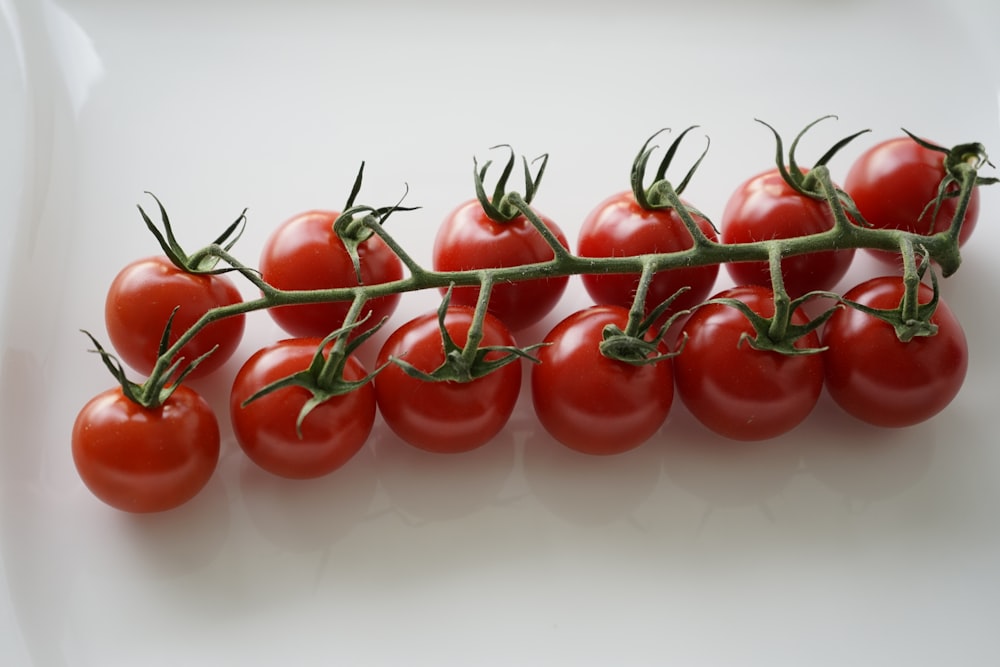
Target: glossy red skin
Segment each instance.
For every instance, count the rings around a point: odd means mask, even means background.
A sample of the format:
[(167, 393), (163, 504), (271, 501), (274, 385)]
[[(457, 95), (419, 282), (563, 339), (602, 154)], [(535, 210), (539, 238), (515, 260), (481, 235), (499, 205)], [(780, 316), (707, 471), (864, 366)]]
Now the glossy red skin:
[[(956, 211), (957, 198), (943, 200), (937, 216), (933, 216), (933, 205), (921, 219), (921, 214), (927, 205), (935, 199), (941, 182), (945, 175), (942, 153), (924, 148), (908, 137), (898, 137), (880, 143), (863, 152), (852, 165), (845, 179), (845, 189), (852, 197), (865, 220), (875, 228), (900, 229), (922, 234), (936, 233), (948, 229)], [(963, 245), (970, 236), (977, 222), (980, 205), (978, 188), (971, 195), (958, 239)], [(898, 254), (872, 250), (871, 254), (885, 261), (898, 262)]]
[[(121, 360), (139, 372), (148, 375), (155, 365), (163, 332), (174, 308), (180, 306), (173, 320), (169, 342), (173, 343), (210, 309), (242, 302), (241, 293), (226, 276), (191, 274), (177, 267), (163, 255), (136, 260), (121, 270), (111, 283), (105, 300), (105, 323), (111, 343)], [(180, 352), (185, 360), (191, 362), (217, 345), (217, 349), (197, 366), (188, 377), (192, 379), (206, 376), (221, 367), (237, 349), (244, 333), (245, 317), (241, 314), (216, 321), (202, 329)]]
[(98, 499), (119, 510), (135, 513), (149, 513), (170, 510), (192, 499), (209, 481), (217, 465), (220, 449), (220, 435), (217, 420), (209, 405), (199, 394), (185, 386), (179, 386), (161, 407), (150, 409), (142, 407), (124, 396), (119, 386), (93, 397), (79, 412), (72, 430), (72, 454), (76, 468), (85, 485)]
[[(303, 290), (353, 287), (359, 284), (349, 253), (332, 226), (340, 213), (333, 211), (311, 210), (290, 218), (275, 230), (264, 245), (259, 267), (265, 282), (281, 290)], [(342, 326), (350, 306), (350, 301), (285, 306), (268, 309), (272, 317), (283, 330), (295, 337), (324, 337)], [(374, 235), (358, 246), (361, 269), (361, 284), (370, 285), (393, 281), (403, 278), (402, 262), (378, 236)], [(369, 300), (362, 314), (371, 313), (368, 322), (373, 325), (394, 312), (400, 298), (399, 293)]]
[[(721, 220), (721, 242), (728, 244), (746, 243), (774, 239), (785, 239), (814, 234), (829, 230), (835, 224), (827, 203), (800, 194), (790, 187), (777, 169), (771, 169), (750, 178), (735, 190), (726, 204)], [(853, 248), (791, 256), (781, 260), (785, 290), (794, 298), (813, 290), (832, 290), (846, 274), (854, 257)], [(726, 264), (727, 271), (737, 285), (761, 285), (770, 287), (772, 283), (768, 262), (735, 262)]]
[[(824, 326), (823, 343), (828, 347), (825, 356), (827, 390), (835, 402), (848, 413), (867, 423), (884, 427), (905, 427), (925, 421), (942, 411), (957, 395), (965, 379), (968, 363), (967, 341), (960, 323), (944, 301), (940, 300), (930, 321), (938, 325), (938, 333), (930, 337), (916, 337), (905, 343), (899, 341), (892, 327), (883, 321), (848, 306), (838, 310)], [(896, 276), (885, 276), (868, 280), (847, 292), (844, 298), (879, 309), (891, 309), (899, 305), (903, 292), (902, 279)], [(926, 304), (932, 297), (931, 287), (921, 284), (918, 301)]]
[[(754, 335), (752, 327), (742, 312), (728, 305), (712, 304), (697, 309), (683, 327), (688, 338), (682, 352), (673, 360), (677, 393), (692, 415), (712, 431), (731, 439), (748, 441), (772, 438), (787, 432), (802, 422), (814, 408), (823, 387), (824, 362), (821, 354), (789, 355), (753, 349), (747, 341), (739, 342), (742, 334)], [(773, 299), (771, 289), (759, 286), (742, 286), (723, 291), (715, 296), (736, 298), (744, 302), (756, 313), (765, 316), (773, 315)], [(819, 348), (818, 336), (813, 332), (796, 342), (797, 347)], [(792, 323), (804, 324), (807, 318), (797, 310)]]
[[(423, 450), (439, 453), (456, 453), (472, 450), (489, 442), (506, 424), (513, 410), (520, 390), (522, 370), (520, 362), (516, 361), (469, 383), (447, 382), (426, 382), (409, 376), (397, 364), (390, 364), (375, 377), (375, 388), (379, 410), (389, 427), (404, 441)], [(400, 358), (424, 372), (431, 372), (444, 361), (443, 346), (436, 313), (428, 313), (407, 322), (390, 335), (379, 352), (377, 366), (387, 364), (391, 356)], [(457, 345), (464, 346), (473, 315), (473, 308), (451, 305), (445, 319), (445, 327)], [(483, 346), (515, 345), (513, 337), (500, 320), (487, 313), (484, 323)]]
[(547, 432), (567, 447), (586, 454), (603, 455), (618, 454), (638, 447), (655, 434), (667, 418), (675, 392), (670, 359), (650, 365), (637, 366), (603, 356), (599, 349), (604, 327), (613, 323), (624, 331), (628, 320), (628, 311), (620, 306), (598, 305), (574, 313), (556, 325), (543, 341), (548, 345), (538, 349), (537, 356), (541, 363), (531, 366), (532, 400), (537, 417)]
[[(301, 424), (301, 438), (296, 430), (298, 415), (312, 393), (301, 387), (286, 387), (263, 396), (242, 407), (243, 402), (264, 386), (307, 368), (323, 339), (317, 338), (283, 340), (259, 350), (248, 359), (236, 376), (230, 395), (230, 416), (237, 441), (248, 457), (264, 470), (285, 478), (306, 479), (324, 476), (342, 467), (361, 450), (371, 432), (376, 412), (375, 393), (370, 382), (348, 393), (333, 397), (312, 409)], [(357, 357), (350, 356), (344, 369), (344, 379), (357, 382), (368, 374)]]
[[(551, 247), (523, 215), (509, 222), (496, 222), (487, 216), (478, 200), (470, 200), (457, 208), (447, 216), (438, 231), (433, 248), (433, 266), (436, 271), (458, 271), (482, 268), (502, 268), (547, 261), (555, 257)], [(513, 332), (538, 322), (556, 306), (568, 283), (568, 276), (561, 276), (494, 285), (490, 297), (489, 311), (500, 319)], [(451, 304), (475, 306), (480, 291), (475, 287), (458, 287), (453, 290)], [(568, 248), (566, 236), (554, 222), (545, 216), (538, 214), (562, 245)]]
[[(578, 245), (578, 255), (585, 257), (633, 256), (651, 253), (667, 253), (685, 250), (693, 247), (693, 239), (678, 214), (672, 210), (646, 210), (639, 205), (630, 190), (609, 197), (592, 210), (582, 224)], [(704, 266), (672, 269), (658, 273), (651, 282), (645, 301), (645, 309), (647, 314), (685, 285), (690, 288), (673, 302), (666, 315), (695, 306), (710, 294), (718, 274), (718, 264)], [(591, 298), (597, 303), (631, 307), (639, 282), (639, 274), (583, 274), (582, 281)], [(711, 240), (717, 240), (717, 235), (710, 222), (698, 215), (692, 216), (704, 234)]]

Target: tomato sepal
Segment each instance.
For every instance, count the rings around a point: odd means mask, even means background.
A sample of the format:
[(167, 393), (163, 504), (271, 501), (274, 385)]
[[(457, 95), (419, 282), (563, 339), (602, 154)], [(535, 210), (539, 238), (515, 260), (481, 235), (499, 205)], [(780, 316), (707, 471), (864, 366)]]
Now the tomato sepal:
[[(115, 355), (107, 351), (88, 330), (79, 330), (88, 337), (95, 348), (89, 351), (100, 355), (103, 363), (121, 387), (122, 394), (132, 402), (149, 409), (155, 408), (165, 403), (193, 370), (217, 349), (217, 345), (184, 366), (182, 357), (175, 360), (162, 371), (155, 369), (145, 382), (137, 383), (128, 378), (122, 363)], [(169, 318), (160, 345), (160, 354), (161, 358), (168, 338), (174, 314), (178, 311), (176, 307)]]
[(231, 250), (242, 234), (246, 224), (246, 207), (241, 213), (210, 245), (188, 255), (177, 240), (164, 205), (153, 193), (147, 191), (146, 194), (153, 198), (159, 209), (163, 231), (160, 230), (141, 206), (136, 205), (147, 228), (157, 241), (166, 257), (181, 270), (191, 274), (216, 275), (241, 270), (232, 266), (218, 268), (221, 251), (226, 254)]
[[(489, 345), (483, 347), (479, 343), (480, 336), (473, 333), (473, 328), (482, 328), (482, 320), (486, 311), (481, 308), (477, 309), (464, 347), (457, 344), (447, 329), (446, 318), (451, 300), (452, 285), (445, 294), (436, 312), (439, 330), (442, 340), (444, 359), (438, 367), (429, 372), (421, 370), (398, 356), (390, 356), (387, 363), (393, 363), (411, 377), (428, 382), (452, 382), (467, 383), (488, 375), (520, 359), (525, 359), (538, 364), (538, 359), (530, 353), (545, 345), (540, 342), (526, 347)], [(501, 356), (487, 360), (487, 357), (500, 352)]]
[(646, 289), (649, 284), (650, 274), (647, 270), (643, 275), (625, 330), (613, 323), (605, 326), (602, 331), (602, 338), (599, 347), (601, 354), (607, 358), (638, 366), (655, 364), (673, 358), (682, 352), (686, 338), (682, 338), (676, 350), (662, 352), (661, 345), (667, 333), (676, 321), (690, 314), (691, 310), (680, 310), (673, 313), (659, 326), (655, 335), (651, 337), (647, 335), (679, 296), (691, 288), (686, 286), (679, 289), (653, 309), (643, 319), (642, 315)]
[[(297, 436), (302, 437), (302, 423), (315, 408), (334, 397), (352, 392), (373, 380), (388, 364), (382, 365), (358, 380), (347, 380), (344, 373), (348, 360), (358, 347), (383, 326), (387, 318), (354, 337), (350, 337), (350, 333), (366, 322), (366, 317), (337, 329), (321, 340), (309, 365), (306, 369), (278, 379), (260, 388), (241, 403), (241, 407), (245, 407), (254, 401), (283, 388), (298, 386), (308, 391), (312, 395), (303, 405), (296, 419)], [(330, 348), (329, 354), (325, 354), (326, 348)]]
[[(507, 185), (516, 161), (516, 155), (511, 145), (499, 144), (491, 149), (506, 148), (510, 151), (510, 155), (496, 183), (492, 197), (487, 194), (485, 187), (486, 174), (493, 163), (490, 159), (480, 168), (477, 159), (473, 156), (475, 190), (477, 198), (488, 218), (500, 223), (509, 222), (522, 215), (521, 209), (510, 200)], [(548, 154), (543, 154), (532, 162), (542, 161), (536, 172), (532, 175), (527, 158), (522, 156), (524, 180), (524, 193), (519, 198), (526, 204), (530, 204), (536, 193), (548, 162)]]
[(746, 317), (754, 331), (753, 335), (744, 333), (740, 336), (739, 344), (746, 343), (755, 350), (769, 351), (792, 356), (817, 354), (824, 351), (825, 347), (797, 347), (795, 343), (821, 327), (837, 311), (837, 305), (826, 310), (804, 324), (791, 323), (792, 315), (807, 300), (818, 297), (839, 298), (835, 293), (824, 291), (812, 291), (788, 302), (788, 307), (784, 309), (776, 306), (774, 316), (764, 317), (755, 312), (751, 307), (739, 299), (727, 297), (718, 297), (706, 301), (701, 305), (720, 304), (735, 308)]
[(341, 214), (334, 220), (333, 229), (342, 242), (351, 260), (358, 283), (363, 285), (359, 247), (375, 234), (375, 227), (383, 224), (394, 211), (412, 211), (421, 207), (404, 207), (400, 205), (408, 192), (408, 185), (401, 199), (395, 205), (376, 208), (364, 205), (354, 205), (361, 188), (365, 163), (362, 161), (350, 194)]
[[(694, 174), (706, 156), (710, 146), (710, 140), (706, 135), (706, 146), (700, 155), (677, 186), (670, 186), (675, 197), (668, 197), (663, 194), (664, 186), (669, 185), (666, 176), (666, 172), (673, 160), (684, 137), (699, 126), (690, 126), (680, 133), (666, 150), (658, 166), (652, 182), (647, 188), (645, 184), (645, 176), (651, 155), (659, 147), (650, 145), (655, 138), (664, 132), (668, 132), (670, 128), (664, 128), (656, 132), (646, 140), (633, 162), (630, 177), (631, 190), (637, 202), (644, 210), (658, 210), (671, 209), (678, 210), (677, 199), (685, 190)], [(687, 205), (683, 206), (686, 212), (705, 218), (715, 228), (714, 224), (703, 213)]]

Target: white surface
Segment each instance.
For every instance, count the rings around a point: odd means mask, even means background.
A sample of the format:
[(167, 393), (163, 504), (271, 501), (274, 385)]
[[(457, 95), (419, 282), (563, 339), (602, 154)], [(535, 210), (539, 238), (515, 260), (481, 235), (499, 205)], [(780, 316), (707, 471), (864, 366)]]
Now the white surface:
[[(127, 3), (110, 0), (0, 0), (0, 213), (4, 267), (0, 399), (0, 543), (6, 588), (0, 588), (0, 663), (7, 665), (403, 665), (988, 665), (999, 655), (1000, 581), (1000, 463), (995, 434), (998, 317), (996, 304), (999, 192), (984, 191), (982, 220), (961, 272), (945, 284), (945, 295), (967, 328), (973, 360), (959, 401), (936, 420), (904, 432), (882, 432), (849, 423), (824, 399), (816, 415), (764, 457), (705, 455), (714, 442), (678, 405), (660, 437), (630, 455), (605, 460), (571, 456), (538, 432), (525, 394), (504, 438), (473, 454), (451, 458), (418, 455), (393, 440), (381, 424), (364, 453), (332, 477), (313, 483), (278, 482), (250, 468), (224, 425), (224, 454), (216, 477), (192, 505), (163, 516), (129, 517), (105, 508), (82, 488), (69, 459), (69, 429), (77, 409), (110, 381), (78, 329), (102, 333), (102, 293), (120, 265), (156, 249), (134, 209), (151, 189), (165, 202), (182, 240), (196, 248), (248, 206), (250, 226), (236, 251), (253, 264), (272, 225), (305, 208), (342, 206), (360, 160), (368, 163), (363, 202), (393, 203), (408, 182), (417, 212), (394, 216), (391, 229), (418, 258), (427, 260), (435, 226), (453, 206), (472, 195), (471, 160), (502, 142), (529, 156), (552, 154), (536, 204), (574, 236), (584, 214), (607, 194), (625, 187), (630, 160), (644, 139), (662, 126), (701, 125), (713, 146), (687, 197), (716, 219), (731, 188), (772, 160), (771, 136), (752, 119), (766, 119), (790, 137), (810, 119), (837, 113), (801, 146), (803, 163), (857, 128), (874, 129), (833, 163), (840, 176), (860, 149), (905, 127), (948, 144), (980, 139), (1000, 157), (996, 47), (1000, 10), (991, 2), (680, 2), (476, 3), (193, 2)], [(251, 318), (241, 357), (279, 334), (265, 314)], [(216, 379), (197, 386), (221, 406), (236, 360)], [(407, 296), (395, 321), (434, 305), (434, 295)], [(557, 314), (587, 302), (576, 280)], [(873, 268), (862, 260), (851, 280)]]

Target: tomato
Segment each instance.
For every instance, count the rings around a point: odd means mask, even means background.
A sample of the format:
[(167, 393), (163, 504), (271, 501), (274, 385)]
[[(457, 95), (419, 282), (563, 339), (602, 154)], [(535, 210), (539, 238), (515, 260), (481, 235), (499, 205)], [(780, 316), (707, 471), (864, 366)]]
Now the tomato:
[[(964, 381), (968, 364), (967, 342), (961, 325), (945, 302), (939, 301), (930, 321), (939, 327), (934, 336), (917, 336), (904, 343), (898, 339), (893, 327), (885, 321), (851, 307), (839, 309), (825, 325), (823, 339), (826, 346), (826, 387), (833, 400), (851, 415), (868, 423), (885, 427), (902, 427), (922, 422), (943, 410), (958, 393)], [(843, 298), (877, 309), (892, 309), (899, 305), (904, 291), (902, 279), (896, 276), (884, 276), (868, 280), (847, 292)], [(931, 301), (933, 290), (925, 284), (920, 284), (918, 300), (922, 304)]]
[[(835, 224), (828, 203), (799, 193), (790, 186), (777, 169), (771, 169), (748, 179), (734, 191), (727, 202), (720, 221), (722, 242), (728, 244), (744, 243), (774, 239), (787, 239), (819, 233), (831, 229)], [(854, 256), (853, 248), (790, 256), (782, 259), (781, 266), (785, 289), (791, 297), (795, 298), (813, 290), (831, 290), (848, 271)], [(772, 286), (768, 262), (757, 262), (736, 262), (726, 264), (727, 271), (738, 285), (755, 285)]]
[[(301, 479), (323, 476), (341, 467), (363, 447), (371, 431), (376, 413), (375, 394), (370, 382), (348, 392), (334, 396), (314, 407), (301, 423), (301, 436), (295, 427), (301, 410), (312, 397), (311, 391), (299, 386), (285, 387), (259, 397), (244, 406), (244, 402), (261, 389), (273, 382), (307, 369), (322, 342), (319, 338), (286, 339), (259, 350), (250, 357), (236, 375), (230, 395), (230, 415), (237, 441), (247, 456), (263, 469), (283, 477)], [(368, 374), (361, 362), (353, 354), (347, 358), (342, 378), (349, 382), (361, 381)]]
[[(693, 416), (711, 430), (726, 437), (739, 440), (761, 440), (778, 436), (794, 428), (810, 414), (820, 395), (823, 384), (823, 360), (820, 354), (787, 355), (778, 352), (758, 350), (740, 337), (754, 335), (753, 327), (741, 311), (729, 305), (711, 303), (697, 309), (684, 325), (683, 332), (688, 337), (681, 353), (674, 358), (676, 388), (681, 399)], [(741, 286), (720, 292), (715, 298), (735, 298), (748, 305), (753, 312), (765, 317), (773, 316), (773, 295), (770, 289), (760, 286)], [(815, 332), (811, 332), (794, 343), (798, 348), (819, 348), (819, 340)], [(798, 309), (792, 316), (792, 324), (807, 324), (807, 317)]]
[(537, 355), (541, 363), (533, 365), (531, 371), (532, 398), (535, 412), (546, 431), (560, 442), (574, 450), (590, 454), (617, 454), (635, 448), (650, 438), (664, 423), (672, 404), (674, 389), (670, 359), (664, 359), (654, 364), (636, 365), (604, 356), (599, 349), (605, 327), (613, 324), (623, 331), (628, 323), (628, 310), (620, 306), (598, 305), (574, 313), (557, 324), (546, 337)]
[[(430, 382), (412, 377), (393, 362), (375, 377), (375, 389), (379, 409), (389, 427), (407, 443), (431, 452), (452, 453), (474, 449), (491, 440), (506, 424), (514, 408), (520, 389), (522, 371), (520, 362), (516, 361), (469, 382), (447, 381)], [(394, 331), (385, 341), (377, 357), (377, 367), (389, 363), (391, 358), (400, 358), (425, 374), (432, 372), (445, 361), (445, 353), (437, 313), (428, 313), (411, 320)], [(466, 306), (450, 305), (444, 318), (445, 328), (456, 345), (464, 347), (475, 310)], [(482, 346), (514, 346), (514, 338), (499, 319), (486, 313)], [(486, 356), (487, 361), (497, 358), (502, 353), (492, 352)]]
[[(156, 362), (163, 333), (173, 310), (178, 308), (171, 327), (170, 344), (174, 342), (210, 309), (242, 302), (240, 292), (226, 276), (190, 273), (176, 266), (166, 256), (155, 256), (132, 262), (119, 272), (110, 285), (105, 302), (105, 322), (110, 340), (121, 359), (138, 372), (149, 375)], [(237, 349), (244, 333), (245, 317), (241, 314), (216, 321), (199, 331), (180, 353), (189, 363), (217, 346), (216, 350), (193, 370), (189, 378), (203, 377), (222, 366)]]
[[(586, 257), (632, 256), (653, 253), (667, 253), (685, 250), (693, 247), (693, 239), (678, 214), (673, 209), (646, 209), (639, 204), (630, 190), (608, 197), (592, 211), (583, 222), (578, 242), (578, 255)], [(654, 277), (647, 292), (645, 306), (646, 314), (683, 287), (690, 287), (671, 304), (668, 313), (691, 308), (704, 300), (710, 293), (717, 277), (719, 265), (711, 264), (706, 266), (674, 269), (661, 272)], [(587, 291), (596, 303), (617, 305), (627, 308), (631, 307), (639, 282), (639, 274), (584, 274), (581, 279)], [(701, 216), (692, 214), (701, 231), (711, 240), (717, 240), (717, 235), (710, 222)]]
[(105, 391), (90, 400), (79, 412), (72, 429), (72, 454), (76, 468), (83, 482), (96, 497), (114, 508), (132, 513), (146, 513), (164, 511), (180, 506), (192, 498), (206, 485), (217, 465), (220, 449), (220, 433), (216, 418), (207, 402), (195, 391), (183, 385), (176, 388), (166, 401), (156, 408), (146, 408), (127, 398), (119, 387)]
[[(863, 152), (851, 166), (845, 179), (845, 189), (852, 197), (859, 211), (866, 221), (875, 228), (900, 229), (921, 234), (931, 234), (948, 229), (956, 212), (957, 198), (944, 199), (935, 216), (933, 203), (937, 196), (939, 187), (946, 174), (943, 163), (945, 154), (922, 146), (907, 135), (882, 142)], [(976, 225), (980, 204), (978, 189), (972, 191), (959, 236), (960, 244), (966, 242)], [(897, 261), (896, 254), (872, 250), (871, 254), (884, 260)], [(958, 184), (953, 184), (949, 191), (958, 192)]]
[[(433, 266), (436, 271), (458, 271), (482, 268), (512, 267), (551, 260), (554, 256), (553, 250), (529, 221), (522, 214), (507, 222), (499, 222), (489, 217), (478, 200), (474, 199), (461, 205), (448, 215), (438, 230), (433, 249)], [(513, 331), (520, 330), (540, 320), (553, 309), (561, 297), (568, 282), (567, 275), (493, 285), (488, 310)], [(451, 304), (474, 306), (478, 298), (478, 287), (455, 287), (451, 299)], [(540, 214), (540, 218), (563, 246), (569, 248), (566, 236), (552, 220)]]
[[(304, 290), (352, 287), (359, 284), (352, 259), (342, 239), (334, 230), (334, 223), (340, 214), (333, 211), (311, 210), (297, 215), (287, 220), (275, 230), (266, 242), (260, 260), (260, 268), (264, 281), (280, 290)], [(350, 301), (289, 305), (269, 309), (272, 318), (285, 331), (295, 337), (323, 337), (341, 327), (350, 307)], [(358, 246), (361, 272), (361, 284), (371, 285), (402, 279), (403, 269), (401, 261), (377, 235), (372, 235)], [(370, 313), (369, 323), (375, 324), (394, 313), (400, 297), (398, 293), (369, 300), (361, 317)]]

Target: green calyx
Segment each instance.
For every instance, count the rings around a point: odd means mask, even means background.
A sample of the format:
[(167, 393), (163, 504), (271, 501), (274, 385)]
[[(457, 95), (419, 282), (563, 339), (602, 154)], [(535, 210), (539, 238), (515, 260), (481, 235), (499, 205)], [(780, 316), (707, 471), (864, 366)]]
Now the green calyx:
[(344, 370), (351, 354), (384, 324), (385, 319), (351, 339), (350, 334), (363, 324), (367, 317), (343, 327), (326, 336), (318, 346), (308, 367), (303, 370), (275, 381), (261, 388), (242, 403), (244, 407), (255, 400), (279, 390), (290, 387), (300, 387), (308, 391), (311, 395), (301, 408), (296, 420), (296, 433), (302, 438), (301, 427), (307, 416), (318, 406), (334, 397), (349, 393), (371, 381), (385, 366), (380, 367), (359, 380), (347, 380), (344, 376)]
[[(660, 193), (664, 184), (667, 183), (666, 172), (674, 158), (679, 147), (685, 136), (698, 126), (690, 126), (678, 135), (667, 149), (658, 166), (652, 184), (645, 186), (645, 177), (649, 160), (658, 147), (650, 144), (656, 137), (665, 132), (669, 132), (669, 128), (664, 128), (656, 132), (646, 140), (633, 162), (630, 177), (631, 190), (637, 203), (645, 210), (659, 210), (673, 208), (675, 205)], [(683, 193), (697, 169), (707, 154), (711, 142), (706, 136), (706, 147), (677, 186), (672, 186), (674, 194), (678, 196)]]
[[(522, 211), (509, 200), (507, 185), (516, 161), (516, 156), (511, 146), (503, 144), (491, 148), (507, 148), (511, 153), (496, 183), (492, 197), (487, 194), (484, 181), (493, 161), (488, 161), (480, 168), (477, 159), (473, 157), (474, 169), (474, 183), (477, 198), (487, 216), (494, 221), (502, 223), (509, 222), (522, 215)], [(519, 196), (524, 203), (530, 204), (534, 198), (548, 162), (548, 155), (544, 154), (533, 161), (541, 163), (533, 175), (526, 157), (522, 157), (524, 181), (524, 192)]]
[(400, 205), (408, 192), (408, 186), (399, 201), (395, 205), (377, 208), (361, 205), (354, 205), (361, 188), (365, 163), (362, 162), (342, 213), (337, 217), (333, 224), (334, 231), (343, 243), (351, 259), (358, 283), (362, 285), (360, 246), (371, 238), (377, 225), (382, 225), (392, 213), (398, 210), (407, 211), (416, 210), (420, 207), (404, 207)]
[[(925, 248), (920, 250), (922, 259), (917, 267), (914, 249), (905, 243), (902, 249), (904, 264), (903, 278), (904, 292), (897, 307), (889, 309), (877, 309), (840, 297), (842, 303), (883, 321), (892, 326), (898, 339), (905, 343), (917, 337), (928, 337), (936, 335), (939, 327), (931, 320), (937, 308), (940, 298), (938, 278)], [(932, 290), (932, 298), (926, 303), (919, 303), (919, 288), (927, 271), (930, 275), (930, 286)]]
[[(176, 358), (168, 365), (158, 362), (154, 370), (144, 383), (137, 383), (129, 380), (122, 364), (118, 358), (106, 350), (90, 332), (81, 330), (90, 340), (95, 347), (91, 351), (100, 355), (104, 364), (121, 386), (122, 394), (131, 401), (148, 409), (154, 409), (162, 405), (200, 363), (215, 351), (215, 347), (192, 361), (185, 366), (183, 357)], [(169, 318), (158, 346), (158, 358), (165, 361), (169, 346), (169, 338), (174, 317), (179, 307), (174, 309)]]
[(539, 362), (531, 353), (543, 344), (537, 344), (524, 348), (513, 346), (481, 346), (483, 317), (485, 312), (477, 308), (468, 332), (465, 346), (458, 346), (448, 331), (445, 323), (451, 296), (451, 288), (448, 289), (437, 310), (437, 318), (443, 346), (444, 360), (437, 368), (429, 372), (422, 371), (399, 357), (391, 357), (390, 362), (396, 364), (411, 377), (430, 382), (452, 382), (465, 383), (474, 381), (524, 357), (533, 362)]
[[(827, 200), (829, 195), (824, 189), (814, 173), (821, 169), (825, 171), (830, 160), (842, 149), (855, 139), (871, 131), (867, 129), (859, 131), (838, 141), (821, 156), (810, 169), (804, 169), (798, 162), (795, 155), (800, 141), (810, 129), (822, 121), (837, 117), (832, 115), (827, 115), (813, 121), (797, 134), (789, 147), (787, 158), (785, 155), (783, 142), (780, 135), (774, 127), (762, 120), (755, 120), (770, 130), (774, 137), (776, 146), (775, 161), (777, 169), (787, 184), (801, 195), (821, 200)], [(838, 189), (836, 194), (841, 204), (859, 225), (868, 226), (847, 193)]]
[(157, 197), (150, 192), (146, 192), (156, 202), (161, 216), (162, 232), (152, 220), (141, 206), (137, 205), (138, 210), (149, 231), (153, 234), (167, 258), (180, 269), (190, 274), (219, 274), (236, 270), (231, 267), (217, 268), (219, 257), (218, 250), (228, 253), (240, 237), (246, 224), (246, 209), (208, 246), (190, 255), (185, 252), (175, 237), (170, 220), (163, 205)]
[(674, 313), (658, 326), (654, 336), (649, 335), (678, 296), (691, 288), (682, 287), (643, 317), (642, 312), (645, 296), (652, 273), (648, 270), (643, 273), (625, 330), (614, 324), (609, 324), (604, 327), (599, 348), (602, 355), (610, 359), (637, 366), (654, 364), (677, 356), (683, 348), (683, 340), (677, 350), (664, 352), (661, 347), (664, 339), (671, 326), (680, 318), (687, 315), (691, 312), (684, 310)]
[(796, 345), (799, 340), (817, 329), (831, 317), (836, 310), (836, 306), (829, 309), (804, 324), (792, 323), (792, 316), (797, 309), (809, 299), (817, 297), (837, 297), (831, 293), (818, 291), (808, 293), (796, 299), (783, 302), (780, 294), (776, 295), (775, 314), (770, 317), (761, 316), (741, 300), (733, 298), (718, 298), (707, 301), (701, 306), (713, 303), (721, 304), (738, 309), (747, 319), (753, 329), (753, 334), (743, 334), (740, 338), (740, 343), (746, 343), (756, 350), (779, 353), (785, 355), (801, 355), (816, 354), (824, 351), (825, 347), (800, 347)]

